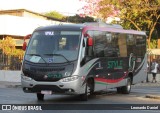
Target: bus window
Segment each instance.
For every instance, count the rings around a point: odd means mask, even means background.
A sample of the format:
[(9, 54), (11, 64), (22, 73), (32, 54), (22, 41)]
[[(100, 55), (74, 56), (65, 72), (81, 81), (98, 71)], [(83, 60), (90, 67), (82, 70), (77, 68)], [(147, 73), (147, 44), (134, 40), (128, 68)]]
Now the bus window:
[(136, 40), (134, 36), (135, 35), (127, 34), (127, 49), (128, 57), (130, 53), (135, 53), (136, 49), (137, 49), (136, 46)]
[(118, 40), (118, 35), (116, 34), (112, 34), (108, 32), (107, 32), (105, 36), (106, 40), (106, 45), (104, 49), (104, 56), (109, 57), (118, 57), (119, 55)]
[(120, 34), (119, 33), (118, 38), (119, 52), (120, 57), (127, 57), (127, 47), (126, 38), (126, 34)]
[(95, 54), (96, 57), (104, 57), (104, 49), (106, 46), (105, 32), (101, 31), (94, 31), (94, 36), (95, 42), (94, 46)]
[(145, 55), (145, 51), (142, 50), (146, 49), (146, 38), (143, 36), (138, 35), (137, 37), (136, 35), (136, 52), (137, 56), (144, 56)]
[(33, 45), (31, 49), (31, 54), (36, 54), (36, 47), (38, 44), (38, 40), (34, 39), (36, 40), (33, 40)]
[(66, 38), (64, 37), (62, 37), (59, 42), (59, 50), (64, 49), (66, 46)]

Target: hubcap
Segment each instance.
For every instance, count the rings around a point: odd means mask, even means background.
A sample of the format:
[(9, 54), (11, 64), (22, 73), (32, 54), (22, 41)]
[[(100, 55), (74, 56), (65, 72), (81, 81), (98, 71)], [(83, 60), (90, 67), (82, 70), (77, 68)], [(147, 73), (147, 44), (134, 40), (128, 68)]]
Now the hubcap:
[(90, 95), (90, 88), (87, 84), (87, 95)]
[(129, 81), (127, 86), (127, 90), (130, 91), (131, 87), (130, 81)]

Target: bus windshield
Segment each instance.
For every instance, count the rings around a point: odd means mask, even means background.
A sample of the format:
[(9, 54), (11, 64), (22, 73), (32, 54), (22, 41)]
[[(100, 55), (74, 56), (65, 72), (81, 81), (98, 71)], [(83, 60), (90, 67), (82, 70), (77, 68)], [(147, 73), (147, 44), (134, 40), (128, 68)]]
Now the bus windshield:
[(25, 60), (36, 63), (62, 63), (76, 60), (78, 57), (79, 45), (80, 41), (81, 31), (36, 31), (38, 32), (34, 32), (28, 46), (25, 57)]

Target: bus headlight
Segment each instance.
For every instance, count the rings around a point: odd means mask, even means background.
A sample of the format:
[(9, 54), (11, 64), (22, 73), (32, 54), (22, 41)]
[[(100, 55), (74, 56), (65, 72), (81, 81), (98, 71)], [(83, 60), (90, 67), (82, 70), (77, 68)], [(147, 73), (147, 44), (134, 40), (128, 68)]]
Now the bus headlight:
[(23, 80), (30, 81), (32, 80), (32, 78), (25, 76), (22, 75), (21, 77)]
[(72, 77), (68, 77), (61, 79), (61, 82), (68, 82), (73, 81), (78, 79), (78, 76), (70, 76)]

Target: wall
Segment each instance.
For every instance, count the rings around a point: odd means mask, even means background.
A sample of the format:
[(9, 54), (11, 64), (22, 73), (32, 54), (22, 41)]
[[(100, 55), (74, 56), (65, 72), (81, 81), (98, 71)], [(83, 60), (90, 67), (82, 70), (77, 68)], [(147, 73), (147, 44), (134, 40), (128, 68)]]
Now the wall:
[(0, 35), (6, 35), (21, 36), (25, 36), (32, 33), (36, 28), (41, 26), (52, 25), (58, 24), (61, 22), (57, 21), (54, 21), (42, 19), (34, 18), (24, 17), (20, 17), (8, 15), (0, 15)]
[(21, 80), (21, 75), (20, 77), (21, 72), (19, 71), (10, 71), (4, 70), (0, 70), (0, 81), (14, 82), (20, 82)]

